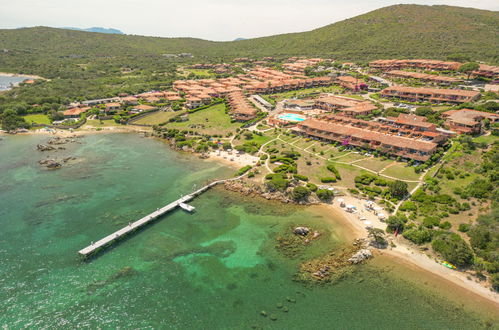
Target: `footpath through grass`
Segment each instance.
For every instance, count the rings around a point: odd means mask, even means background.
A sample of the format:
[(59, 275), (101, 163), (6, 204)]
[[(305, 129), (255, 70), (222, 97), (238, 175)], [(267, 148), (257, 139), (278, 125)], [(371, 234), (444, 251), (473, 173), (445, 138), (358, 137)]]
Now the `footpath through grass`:
[(233, 132), (243, 124), (236, 122), (232, 122), (230, 116), (225, 111), (225, 104), (221, 103), (188, 115), (188, 120), (183, 122), (172, 122), (164, 126), (167, 128), (173, 128), (181, 130), (191, 130), (202, 134), (217, 135), (224, 135), (229, 132)]

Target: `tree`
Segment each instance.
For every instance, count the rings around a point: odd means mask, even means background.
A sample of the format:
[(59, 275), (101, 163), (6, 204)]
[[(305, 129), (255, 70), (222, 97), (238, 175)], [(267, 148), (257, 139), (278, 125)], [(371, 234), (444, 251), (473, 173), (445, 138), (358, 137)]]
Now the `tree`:
[(29, 128), (29, 124), (25, 121), (25, 119), (20, 116), (16, 113), (16, 111), (10, 109), (4, 111), (0, 118), (1, 120), (1, 125), (2, 129), (8, 132), (14, 131), (15, 130), (19, 128)]
[(387, 230), (393, 232), (397, 231), (399, 233), (403, 231), (405, 224), (407, 220), (404, 216), (400, 215), (391, 215), (386, 221), (387, 225)]
[(395, 180), (389, 187), (389, 190), (392, 196), (397, 198), (400, 199), (404, 198), (408, 193), (408, 187), (407, 183), (399, 180)]
[(369, 228), (368, 231), (368, 235), (372, 240), (371, 244), (379, 248), (384, 248), (387, 246), (387, 242), (385, 238), (383, 230), (378, 228)]
[(458, 70), (460, 72), (467, 73), (467, 79), (469, 80), (472, 73), (472, 72), (477, 70), (481, 67), (480, 66), (478, 63), (474, 62), (469, 62), (460, 66)]
[(324, 201), (328, 201), (334, 194), (331, 190), (327, 189), (320, 189), (316, 191), (316, 194), (318, 198)]
[(292, 196), (294, 200), (299, 201), (304, 199), (310, 195), (310, 190), (305, 187), (301, 186), (298, 186), (293, 189)]
[(465, 241), (458, 235), (454, 233), (442, 233), (433, 240), (432, 244), (432, 248), (437, 252), (441, 254), (446, 260), (459, 266), (466, 266), (471, 264), (473, 260), (473, 253), (471, 249)]

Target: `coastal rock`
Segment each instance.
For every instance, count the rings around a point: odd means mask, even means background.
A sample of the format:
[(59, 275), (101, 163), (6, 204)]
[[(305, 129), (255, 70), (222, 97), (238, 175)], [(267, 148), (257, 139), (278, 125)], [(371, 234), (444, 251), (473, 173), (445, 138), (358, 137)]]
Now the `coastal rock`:
[(310, 229), (306, 227), (295, 227), (293, 231), (295, 235), (306, 236), (310, 231)]
[(41, 160), (38, 162), (39, 164), (44, 166), (48, 168), (49, 169), (57, 169), (62, 167), (62, 164), (53, 159), (44, 159), (46, 160)]
[(371, 250), (365, 249), (361, 249), (363, 250), (360, 250), (356, 253), (349, 259), (347, 260), (353, 264), (358, 264), (372, 257), (372, 253)]
[(55, 149), (54, 147), (42, 144), (38, 144), (37, 146), (37, 150), (42, 151), (50, 151)]

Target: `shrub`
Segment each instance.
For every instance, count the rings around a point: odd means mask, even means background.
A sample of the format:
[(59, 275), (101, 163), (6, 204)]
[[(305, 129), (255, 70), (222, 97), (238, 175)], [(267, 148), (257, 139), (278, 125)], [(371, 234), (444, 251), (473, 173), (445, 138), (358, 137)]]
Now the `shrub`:
[(336, 178), (332, 177), (325, 177), (320, 179), (322, 183), (332, 183), (336, 182)]
[(400, 211), (416, 211), (417, 209), (417, 207), (415, 203), (411, 201), (406, 201), (402, 203), (399, 208)]
[(445, 222), (439, 224), (439, 227), (442, 229), (448, 230), (449, 229), (453, 226), (452, 225), (449, 221), (445, 221)]
[(409, 240), (419, 245), (424, 244), (422, 243), (430, 242), (432, 237), (431, 233), (427, 228), (423, 227), (420, 229), (414, 228), (404, 231), (403, 236), (404, 237)]
[(294, 188), (292, 192), (292, 198), (297, 201), (302, 200), (309, 196), (310, 194), (310, 189), (309, 191), (306, 187), (300, 186), (298, 186)]
[(432, 228), (440, 225), (440, 219), (437, 217), (433, 217), (429, 216), (431, 217), (425, 217), (423, 220), (423, 225), (428, 228)]
[(318, 188), (317, 185), (316, 185), (312, 183), (307, 183), (306, 187), (311, 191), (313, 192), (317, 191)]
[(306, 176), (298, 174), (294, 174), (293, 176), (296, 180), (303, 181), (307, 181), (310, 179)]
[(461, 223), (458, 227), (458, 231), (463, 232), (467, 232), (469, 231), (471, 226), (469, 225), (471, 224)]
[(321, 189), (317, 190), (316, 194), (318, 198), (324, 201), (326, 201), (330, 200), (330, 198), (334, 196), (334, 193), (331, 191), (327, 189)]
[(253, 167), (250, 165), (246, 165), (248, 166), (245, 166), (238, 170), (238, 171), (235, 176), (240, 176), (242, 175), (251, 169)]
[(327, 168), (330, 172), (334, 173), (334, 174), (338, 180), (341, 180), (341, 176), (340, 176), (339, 172), (333, 164), (329, 164), (328, 166), (327, 164)]
[(444, 258), (448, 261), (459, 266), (466, 266), (471, 264), (473, 260), (473, 254), (471, 249), (463, 239), (458, 235), (454, 233), (445, 232), (441, 233), (435, 237), (432, 243), (432, 248)]

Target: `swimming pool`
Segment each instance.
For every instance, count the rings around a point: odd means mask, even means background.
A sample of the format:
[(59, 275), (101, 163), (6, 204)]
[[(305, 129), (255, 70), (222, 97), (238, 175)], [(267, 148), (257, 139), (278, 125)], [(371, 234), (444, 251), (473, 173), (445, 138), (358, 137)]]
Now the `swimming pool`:
[(300, 122), (305, 120), (306, 118), (303, 116), (298, 114), (290, 113), (284, 113), (279, 115), (278, 114), (278, 118), (286, 121), (293, 122)]

